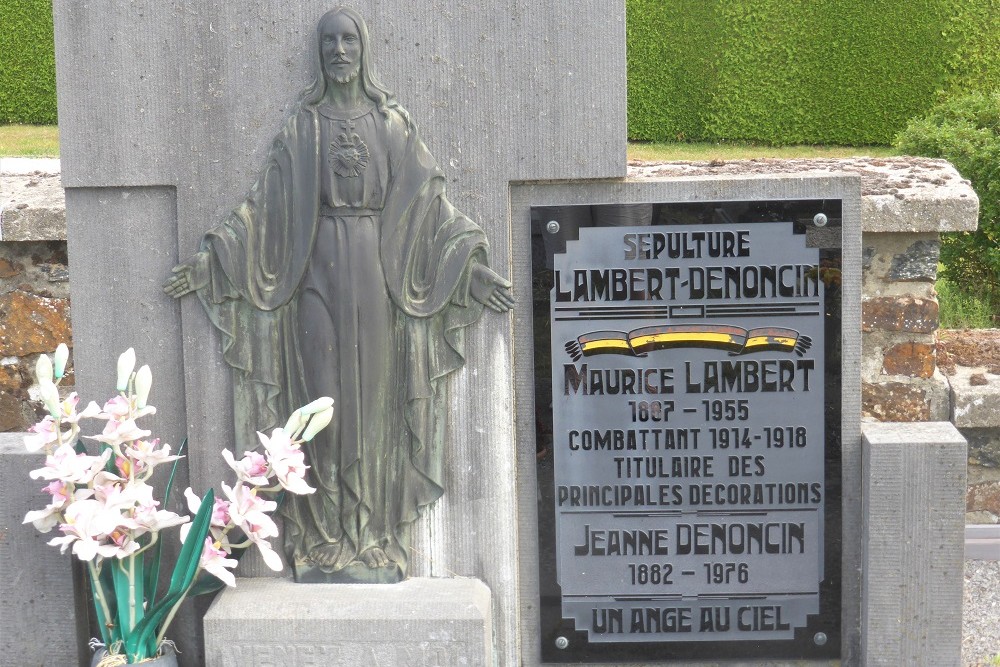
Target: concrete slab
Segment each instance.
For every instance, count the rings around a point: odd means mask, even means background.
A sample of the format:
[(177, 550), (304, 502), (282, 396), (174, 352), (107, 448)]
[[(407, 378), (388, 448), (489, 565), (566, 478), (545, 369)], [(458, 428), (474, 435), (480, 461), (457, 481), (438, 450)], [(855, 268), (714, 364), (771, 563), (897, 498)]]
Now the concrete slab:
[(494, 664), (492, 641), (493, 628), (490, 590), (476, 579), (411, 579), (396, 585), (369, 585), (297, 584), (280, 578), (240, 579), (236, 588), (227, 589), (218, 597), (205, 617), (206, 659), (207, 667), (242, 667), (246, 665), (281, 665), (287, 667), (303, 667), (310, 665), (391, 665), (401, 667), (421, 667), (425, 665), (464, 665), (482, 667)]

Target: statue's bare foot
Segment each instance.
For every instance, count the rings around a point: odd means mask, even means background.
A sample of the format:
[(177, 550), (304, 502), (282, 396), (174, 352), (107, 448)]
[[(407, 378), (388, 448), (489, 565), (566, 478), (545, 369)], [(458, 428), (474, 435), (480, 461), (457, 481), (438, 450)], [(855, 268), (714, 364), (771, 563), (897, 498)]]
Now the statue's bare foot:
[(370, 547), (364, 551), (359, 555), (359, 559), (369, 568), (380, 568), (390, 566), (392, 562), (381, 548), (377, 547)]
[(330, 568), (336, 565), (340, 557), (343, 547), (342, 542), (335, 542), (318, 546), (314, 548), (309, 552), (308, 557), (309, 561), (321, 568)]

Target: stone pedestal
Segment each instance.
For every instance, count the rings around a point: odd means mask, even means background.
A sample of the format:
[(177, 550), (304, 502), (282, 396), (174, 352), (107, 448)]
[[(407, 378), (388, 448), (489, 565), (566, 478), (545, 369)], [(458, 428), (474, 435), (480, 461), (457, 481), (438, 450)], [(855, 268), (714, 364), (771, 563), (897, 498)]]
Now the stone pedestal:
[(954, 426), (947, 422), (866, 424), (863, 429), (863, 499), (862, 622), (864, 630), (862, 642), (862, 665), (959, 665), (961, 655), (963, 588), (963, 549), (966, 473), (966, 442)]
[(493, 665), (491, 592), (481, 581), (474, 579), (412, 579), (393, 585), (345, 584), (296, 584), (288, 579), (239, 579), (236, 588), (224, 591), (215, 601), (203, 620), (207, 667), (241, 667), (245, 665), (301, 667), (317, 665), (366, 665), (402, 667), (468, 665)]

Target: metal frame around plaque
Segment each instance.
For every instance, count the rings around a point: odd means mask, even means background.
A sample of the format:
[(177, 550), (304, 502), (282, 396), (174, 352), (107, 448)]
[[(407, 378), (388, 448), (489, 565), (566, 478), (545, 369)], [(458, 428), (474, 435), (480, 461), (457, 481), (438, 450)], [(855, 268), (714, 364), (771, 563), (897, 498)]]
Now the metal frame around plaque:
[(841, 654), (841, 199), (772, 200), (612, 205), (533, 206), (531, 212), (538, 522), (540, 650), (543, 662), (614, 662), (656, 659), (835, 658)]

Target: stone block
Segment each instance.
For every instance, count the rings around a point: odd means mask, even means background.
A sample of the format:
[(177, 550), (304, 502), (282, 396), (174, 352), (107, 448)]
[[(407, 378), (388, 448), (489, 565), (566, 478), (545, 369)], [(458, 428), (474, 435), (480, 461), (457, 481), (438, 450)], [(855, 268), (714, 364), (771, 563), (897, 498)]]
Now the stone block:
[(988, 512), (993, 515), (1000, 515), (1000, 482), (996, 481), (991, 481), (974, 484), (970, 484), (967, 489), (966, 498), (966, 512)]
[(66, 220), (64, 198), (57, 160), (54, 169), (14, 174), (7, 173), (6, 162), (0, 176), (0, 241), (66, 240)]
[(979, 466), (989, 469), (1000, 469), (1000, 429), (994, 428), (980, 428), (960, 427), (960, 431), (967, 440), (969, 449), (969, 459), (970, 465)]
[(880, 421), (914, 422), (925, 421), (931, 418), (931, 407), (924, 389), (914, 385), (901, 382), (887, 382), (883, 383), (862, 383), (862, 414)]
[(888, 275), (889, 280), (902, 281), (914, 281), (935, 282), (937, 275), (937, 266), (940, 255), (940, 241), (920, 240), (910, 245), (905, 252), (895, 255), (892, 260)]
[(59, 343), (71, 341), (72, 333), (69, 320), (69, 303), (67, 299), (51, 298), (40, 296), (19, 290), (0, 295), (0, 355), (7, 357), (46, 352), (52, 352)]
[(950, 378), (952, 402), (952, 421), (957, 427), (982, 428), (993, 428), (1000, 427), (1000, 376), (980, 369), (959, 366)]
[(391, 585), (367, 585), (296, 584), (281, 578), (238, 579), (236, 588), (224, 590), (204, 617), (206, 661), (207, 667), (242, 667), (246, 665), (269, 665), (295, 667), (326, 665), (392, 665), (396, 667), (421, 667), (425, 665), (483, 667), (494, 664), (492, 641), (493, 628), (490, 590), (477, 579), (438, 579), (418, 578)]
[(933, 375), (935, 367), (935, 346), (926, 343), (906, 342), (894, 346), (885, 351), (883, 358), (883, 369), (885, 373), (892, 375), (906, 375), (911, 377), (928, 378)]
[(864, 299), (862, 306), (862, 330), (866, 332), (876, 330), (915, 333), (932, 333), (938, 328), (939, 318), (939, 308), (936, 300), (907, 296), (901, 297), (880, 297)]
[(29, 454), (23, 447), (23, 433), (2, 433), (0, 437), (0, 571), (3, 577), (3, 592), (0, 596), (0, 665), (32, 667), (42, 665), (72, 666), (79, 663), (74, 591), (71, 557), (46, 544), (55, 534), (41, 534), (31, 525), (21, 524), (27, 511), (44, 508), (50, 498), (40, 490), (44, 483), (29, 479), (28, 472), (42, 466), (44, 459), (42, 454)]
[(960, 664), (962, 636), (963, 565), (966, 471), (966, 444), (960, 433), (948, 421), (913, 424), (886, 423), (864, 425), (862, 459), (863, 496), (862, 623), (866, 630), (862, 642), (861, 664), (894, 667), (908, 665), (933, 667)]

